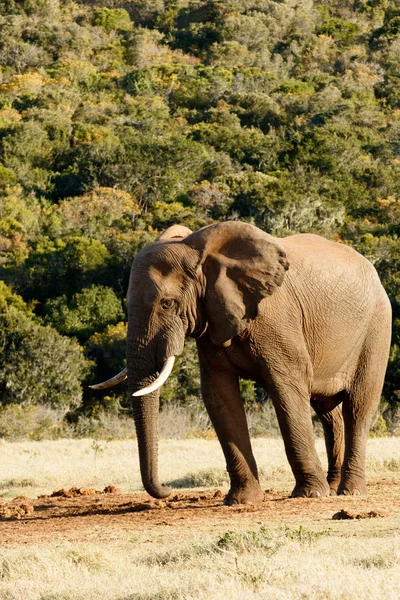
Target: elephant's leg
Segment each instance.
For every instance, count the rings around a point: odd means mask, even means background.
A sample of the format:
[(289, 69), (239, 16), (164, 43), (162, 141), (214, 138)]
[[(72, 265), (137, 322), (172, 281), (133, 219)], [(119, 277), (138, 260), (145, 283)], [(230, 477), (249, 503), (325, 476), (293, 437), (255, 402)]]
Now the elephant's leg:
[(373, 415), (379, 403), (381, 391), (381, 386), (375, 385), (375, 381), (370, 381), (369, 386), (367, 380), (364, 386), (357, 385), (357, 389), (352, 393), (347, 394), (343, 402), (343, 414), (345, 430), (345, 451), (340, 484), (337, 493), (348, 495), (366, 494), (365, 466), (366, 448), (368, 434)]
[(345, 430), (345, 451), (341, 481), (338, 489), (338, 493), (349, 495), (358, 495), (366, 492), (365, 469), (366, 447), (370, 425), (380, 400), (386, 368), (387, 359), (390, 347), (390, 321), (388, 317), (386, 324), (382, 322), (382, 314), (370, 331), (363, 348), (353, 382), (343, 401), (343, 414)]
[[(344, 427), (342, 411), (340, 407), (336, 405), (332, 409), (332, 399), (322, 400), (311, 399), (311, 405), (322, 423), (328, 460), (328, 474), (327, 478), (331, 491), (331, 495), (336, 495), (340, 483), (344, 452)], [(338, 394), (335, 398), (340, 403), (343, 398), (342, 394)]]
[(209, 415), (215, 429), (224, 453), (228, 472), (230, 477), (231, 485), (229, 492), (225, 499), (225, 504), (247, 504), (262, 502), (264, 495), (259, 485), (257, 468), (251, 446), (248, 428), (242, 399), (240, 394), (238, 378), (234, 373), (226, 373), (222, 371), (214, 371), (200, 360), (202, 396)]
[(330, 489), (324, 472), (316, 452), (310, 407), (310, 399), (306, 382), (302, 383), (301, 377), (297, 378), (294, 372), (284, 378), (286, 383), (282, 383), (282, 372), (276, 377), (271, 393), (282, 435), (288, 460), (291, 466), (296, 481), (296, 485), (292, 492), (292, 497), (313, 497), (326, 496), (330, 494)]

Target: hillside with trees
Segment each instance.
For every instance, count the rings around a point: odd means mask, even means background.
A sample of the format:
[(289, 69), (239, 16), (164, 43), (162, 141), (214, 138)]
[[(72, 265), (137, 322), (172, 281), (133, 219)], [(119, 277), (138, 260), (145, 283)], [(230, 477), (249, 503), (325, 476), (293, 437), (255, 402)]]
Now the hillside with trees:
[[(0, 437), (9, 435), (5, 422), (43, 405), (76, 424), (82, 415), (95, 419), (106, 413), (124, 414), (129, 405), (123, 385), (107, 394), (91, 393), (86, 385), (113, 375), (125, 365), (125, 296), (131, 262), (137, 251), (176, 221), (193, 229), (222, 220), (245, 220), (276, 236), (313, 232), (355, 247), (376, 266), (393, 306), (393, 344), (381, 408), (380, 430), (399, 431), (400, 355), (400, 7), (395, 0), (200, 0), (196, 1), (162, 0), (74, 2), (70, 0), (0, 0), (0, 405)], [(200, 393), (194, 345), (188, 344), (161, 396), (164, 402), (193, 403)], [(262, 393), (246, 382), (241, 385), (248, 403), (263, 402)]]

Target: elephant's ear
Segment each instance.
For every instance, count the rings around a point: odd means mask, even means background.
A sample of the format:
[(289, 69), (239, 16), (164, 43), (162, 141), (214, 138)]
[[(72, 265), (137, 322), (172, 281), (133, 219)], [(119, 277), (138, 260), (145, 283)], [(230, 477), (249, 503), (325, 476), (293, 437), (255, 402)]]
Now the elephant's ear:
[(184, 226), (176, 224), (171, 226), (164, 231), (158, 239), (158, 240), (163, 242), (173, 240), (181, 240), (185, 238), (193, 232), (190, 229)]
[(258, 306), (262, 299), (271, 294), (282, 284), (288, 265), (285, 252), (274, 238), (249, 224), (237, 222), (226, 222), (203, 228), (187, 237), (183, 243), (197, 249), (200, 255), (199, 267), (205, 277), (205, 301), (211, 341), (219, 346), (242, 332), (258, 314)]

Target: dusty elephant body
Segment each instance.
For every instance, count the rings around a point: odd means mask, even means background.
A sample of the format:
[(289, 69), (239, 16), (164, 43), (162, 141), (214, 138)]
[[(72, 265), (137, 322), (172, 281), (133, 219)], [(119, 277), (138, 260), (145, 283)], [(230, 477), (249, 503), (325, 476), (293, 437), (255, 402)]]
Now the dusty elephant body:
[[(202, 395), (222, 447), (231, 481), (226, 503), (258, 502), (262, 498), (238, 381), (239, 376), (252, 379), (262, 385), (272, 397), (290, 463), (296, 482), (292, 496), (318, 496), (335, 492), (349, 494), (363, 493), (365, 489), (365, 451), (369, 427), (380, 398), (390, 345), (391, 307), (375, 270), (367, 260), (350, 248), (313, 235), (297, 235), (279, 240), (246, 223), (228, 222), (207, 227), (194, 233), (179, 226), (168, 229), (158, 241), (143, 249), (134, 260), (128, 291), (128, 318), (127, 367), (129, 392), (133, 394), (153, 381), (167, 358), (181, 353), (186, 335), (196, 338), (200, 360)], [(156, 497), (165, 497), (172, 491), (159, 483), (157, 458), (159, 390), (132, 399), (138, 440), (142, 479), (147, 492)], [(328, 479), (323, 471), (316, 453), (310, 411), (310, 402), (322, 420), (329, 462)]]

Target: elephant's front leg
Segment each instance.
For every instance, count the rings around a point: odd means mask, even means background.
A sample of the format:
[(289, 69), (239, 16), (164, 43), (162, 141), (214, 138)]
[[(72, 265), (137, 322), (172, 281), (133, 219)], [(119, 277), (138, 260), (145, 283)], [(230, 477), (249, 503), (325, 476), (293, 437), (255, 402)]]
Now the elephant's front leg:
[(292, 497), (314, 497), (330, 495), (330, 488), (316, 451), (310, 409), (310, 400), (308, 392), (307, 379), (293, 369), (292, 373), (274, 373), (271, 393), (282, 435), (288, 460), (291, 466), (296, 481), (296, 485), (292, 492)]
[(214, 370), (202, 361), (200, 356), (202, 396), (209, 415), (215, 429), (223, 450), (231, 483), (231, 487), (224, 501), (226, 505), (241, 504), (250, 504), (262, 502), (264, 495), (260, 487), (256, 463), (252, 451), (247, 423), (242, 399), (240, 394), (238, 377), (233, 373)]

